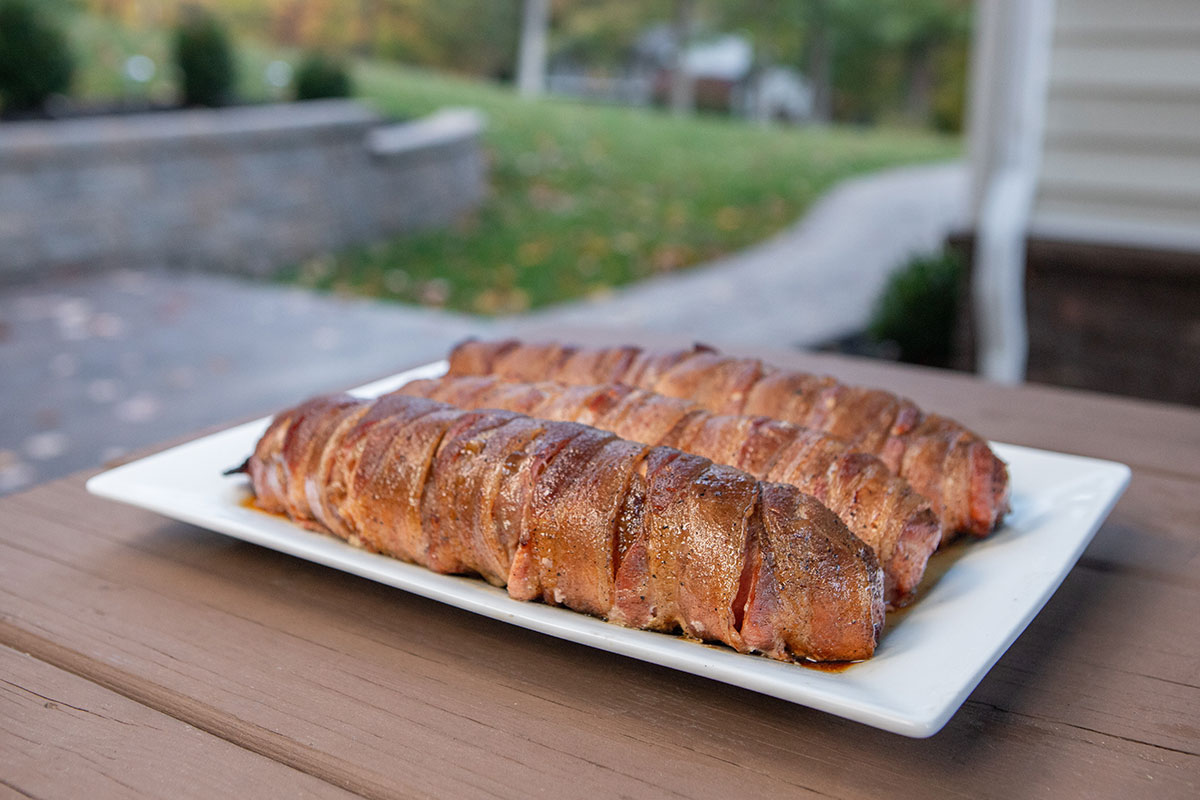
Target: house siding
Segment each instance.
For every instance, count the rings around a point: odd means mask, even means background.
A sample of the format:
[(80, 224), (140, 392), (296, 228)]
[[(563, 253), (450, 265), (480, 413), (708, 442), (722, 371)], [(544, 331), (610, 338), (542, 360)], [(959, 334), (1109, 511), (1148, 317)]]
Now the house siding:
[(1034, 235), (1200, 252), (1200, 2), (1189, 0), (1058, 0), (1054, 35), (1042, 161), (1032, 227)]

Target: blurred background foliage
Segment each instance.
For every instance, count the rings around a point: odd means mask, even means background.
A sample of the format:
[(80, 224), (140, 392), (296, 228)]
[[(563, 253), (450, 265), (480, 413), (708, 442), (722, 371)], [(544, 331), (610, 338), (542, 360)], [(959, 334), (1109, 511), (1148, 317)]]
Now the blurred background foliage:
[(868, 335), (876, 342), (894, 344), (899, 359), (906, 362), (938, 367), (950, 367), (957, 319), (966, 267), (961, 254), (951, 248), (938, 253), (915, 257), (892, 275), (876, 303), (868, 328)]
[[(863, 124), (900, 121), (954, 131), (961, 127), (963, 87), (971, 8), (970, 0), (691, 0), (689, 16), (694, 38), (732, 30), (748, 36), (761, 63), (799, 67), (828, 99), (829, 120)], [(521, 0), (182, 0), (72, 0), (131, 29), (160, 29), (173, 24), (182, 6), (203, 6), (219, 14), (243, 37), (280, 47), (350, 53), (503, 82), (512, 78), (520, 26)], [(597, 70), (619, 69), (645, 30), (672, 18), (677, 0), (551, 0), (550, 58), (566, 55)]]
[[(786, 126), (709, 113), (685, 116), (549, 96), (533, 101), (518, 96), (510, 85), (520, 28), (521, 0), (203, 0), (44, 0), (65, 23), (78, 68), (69, 94), (85, 103), (171, 104), (180, 98), (180, 76), (172, 57), (173, 34), (187, 6), (200, 6), (227, 29), (232, 45), (234, 95), (241, 103), (292, 99), (313, 53), (347, 66), (350, 91), (391, 118), (413, 118), (446, 106), (465, 105), (481, 108), (489, 119), (484, 142), (490, 166), (490, 191), (480, 208), (450, 228), (405, 235), (367, 247), (319, 256), (286, 271), (280, 278), (312, 287), (493, 314), (519, 311), (579, 297), (606, 294), (622, 284), (700, 264), (759, 242), (794, 222), (821, 193), (848, 176), (899, 164), (946, 159), (959, 155), (958, 128), (969, 18), (966, 0), (691, 0), (693, 37), (736, 31), (753, 40), (759, 58), (828, 77), (827, 124)], [(551, 0), (550, 57), (568, 57), (598, 71), (617, 70), (648, 27), (669, 23), (682, 0)], [(139, 56), (156, 67), (134, 80), (128, 66)]]
[(69, 90), (75, 66), (60, 13), (49, 13), (33, 4), (33, 0), (0, 0), (0, 108), (21, 112), (40, 108), (50, 96)]
[(181, 87), (181, 100), (184, 105), (221, 106), (233, 99), (235, 76), (235, 65), (232, 45), (226, 28), (214, 14), (199, 7), (184, 7), (174, 32), (173, 51), (174, 61), (178, 68)]
[(347, 66), (340, 59), (320, 51), (313, 51), (306, 55), (295, 70), (295, 96), (297, 100), (305, 100), (346, 97), (352, 94), (352, 83)]

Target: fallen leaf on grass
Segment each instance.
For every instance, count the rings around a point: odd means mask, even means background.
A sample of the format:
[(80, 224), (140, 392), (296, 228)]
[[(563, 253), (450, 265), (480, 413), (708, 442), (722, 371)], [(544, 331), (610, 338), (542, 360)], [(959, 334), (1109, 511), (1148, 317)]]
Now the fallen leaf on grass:
[(742, 223), (742, 211), (735, 207), (727, 206), (720, 209), (717, 213), (715, 218), (716, 226), (723, 231), (733, 231), (740, 227)]

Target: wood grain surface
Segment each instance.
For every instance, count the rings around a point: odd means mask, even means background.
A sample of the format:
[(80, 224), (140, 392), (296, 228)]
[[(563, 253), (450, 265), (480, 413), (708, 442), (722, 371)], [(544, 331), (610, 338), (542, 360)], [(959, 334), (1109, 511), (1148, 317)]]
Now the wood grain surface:
[(257, 755), (33, 657), (0, 646), (0, 753), (4, 754), (0, 786), (20, 797), (78, 796), (85, 787), (90, 795), (139, 797), (206, 798), (237, 795), (248, 790), (300, 798), (321, 797), (349, 797), (353, 796), (316, 778)]
[[(194, 527), (88, 496), (79, 475), (0, 501), (0, 645), (0, 671), (7, 680), (85, 708), (103, 707), (167, 730), (160, 741), (131, 730), (118, 755), (189, 739), (188, 765), (221, 769), (220, 781), (243, 776), (247, 787), (276, 781), (282, 793), (347, 790), (367, 797), (744, 796), (927, 797), (1195, 796), (1200, 774), (1200, 411), (1035, 387), (1002, 390), (962, 376), (848, 360), (776, 352), (771, 359), (901, 391), (995, 439), (1125, 461), (1135, 468), (1131, 487), (1062, 587), (941, 733), (927, 740), (911, 740), (747, 691), (533, 633)], [(79, 770), (45, 785), (47, 796), (72, 796), (74, 787), (101, 786), (86, 764), (106, 735), (99, 719), (70, 725), (28, 707), (14, 726), (24, 741), (51, 742), (72, 736)], [(0, 737), (0, 779), (10, 782), (16, 740)], [(114, 786), (89, 794), (162, 794), (136, 783), (133, 791)], [(163, 763), (164, 780), (184, 774)], [(13, 682), (14, 658), (26, 671)]]

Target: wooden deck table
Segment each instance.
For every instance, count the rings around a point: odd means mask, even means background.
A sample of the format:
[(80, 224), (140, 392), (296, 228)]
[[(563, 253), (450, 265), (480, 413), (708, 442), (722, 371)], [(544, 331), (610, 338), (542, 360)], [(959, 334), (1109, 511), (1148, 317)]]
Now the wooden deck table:
[(774, 363), (833, 373), (851, 382), (884, 386), (951, 415), (992, 439), (1127, 462), (1134, 469), (1130, 488), (1060, 589), (939, 735), (915, 741), (729, 686), (533, 633), (195, 527), (89, 496), (81, 474), (0, 501), (0, 796), (65, 797), (149, 796), (586, 797), (951, 797), (1198, 796), (1200, 780), (1200, 410), (1039, 387), (997, 388), (960, 375), (780, 350), (758, 353)]

